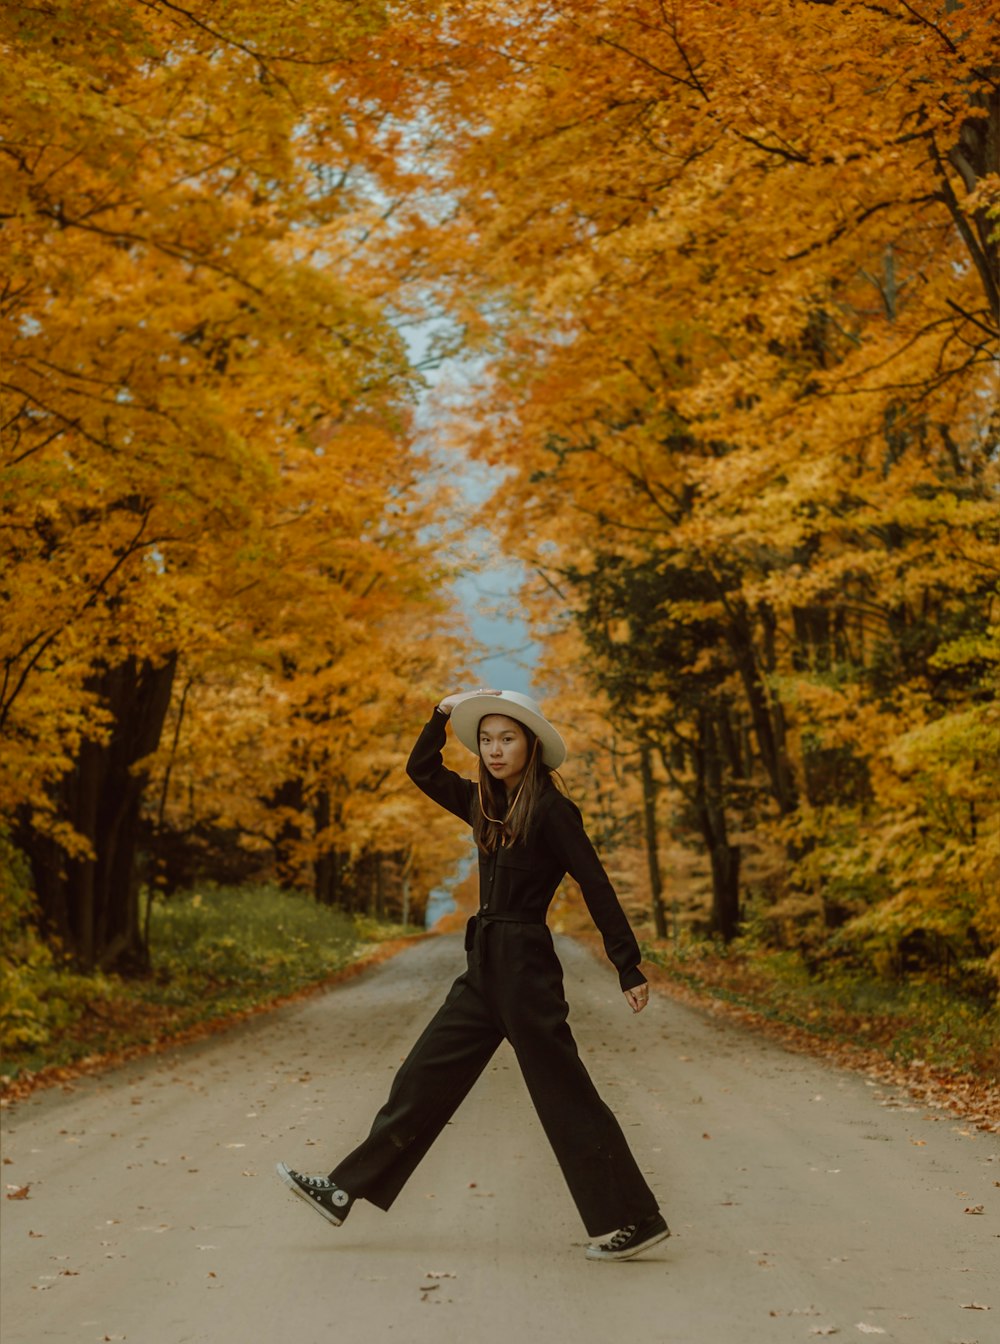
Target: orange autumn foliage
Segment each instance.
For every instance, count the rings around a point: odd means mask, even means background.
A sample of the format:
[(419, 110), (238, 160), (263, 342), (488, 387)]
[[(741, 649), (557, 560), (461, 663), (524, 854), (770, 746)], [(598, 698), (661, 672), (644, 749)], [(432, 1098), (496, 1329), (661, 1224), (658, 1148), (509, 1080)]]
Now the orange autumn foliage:
[(961, 965), (971, 983), (1000, 973), (1000, 735), (996, 706), (1000, 548), (997, 441), (1000, 316), (1000, 74), (992, 3), (731, 5), (709, 0), (673, 5), (654, 0), (449, 6), (441, 27), (450, 56), (437, 93), (456, 217), (438, 241), (437, 268), (456, 317), (491, 355), (475, 414), (458, 415), (455, 434), (503, 471), (503, 540), (543, 581), (528, 585), (542, 631), (552, 628), (552, 590), (586, 636), (580, 688), (602, 694), (636, 741), (653, 745), (677, 822), (712, 854), (716, 929), (735, 934), (748, 896), (768, 937), (828, 955), (871, 957), (880, 968)]
[[(484, 515), (532, 576), (525, 595), (573, 718), (592, 735), (593, 800), (606, 831), (641, 853), (639, 814), (659, 798), (662, 858), (674, 854), (665, 826), (706, 856), (712, 926), (727, 939), (749, 926), (767, 941), (895, 970), (962, 971), (977, 986), (1000, 974), (997, 667), (1000, 98), (993, 4), (689, 0), (441, 0), (422, 6), (240, 4), (179, 10), (104, 1), (83, 20), (70, 4), (5, 12), (14, 121), (3, 205), (12, 277), (4, 307), (9, 622), (4, 625), (5, 800), (88, 860), (93, 840), (52, 801), (88, 741), (115, 738), (115, 695), (144, 706), (127, 769), (145, 780), (146, 809), (168, 830), (202, 819), (239, 832), (295, 870), (423, 844), (412, 803), (396, 787), (407, 722), (454, 676), (431, 631), (450, 630), (436, 533), (446, 497), (425, 492), (408, 412), (414, 377), (389, 315), (446, 312), (438, 344), (475, 355), (480, 386), (453, 402), (453, 436), (503, 483)], [(355, 688), (375, 668), (372, 703), (359, 707)], [(429, 873), (448, 846), (425, 852)]]
[[(426, 486), (411, 423), (417, 378), (385, 306), (385, 276), (363, 239), (385, 208), (368, 189), (365, 72), (351, 60), (387, 23), (382, 8), (327, 0), (307, 8), (276, 3), (177, 6), (108, 0), (84, 7), (58, 1), (42, 7), (14, 4), (3, 9), (4, 169), (0, 190), (5, 279), (2, 296), (3, 618), (0, 634), (0, 808), (30, 856), (45, 919), (85, 964), (141, 964), (134, 856), (139, 834), (196, 824), (274, 841), (276, 794), (293, 784), (296, 842), (286, 856), (295, 881), (330, 846), (413, 848), (429, 873), (447, 866), (449, 848), (382, 786), (455, 660), (434, 637), (453, 628), (440, 553), (442, 496)], [(320, 815), (347, 790), (352, 807), (341, 824)]]

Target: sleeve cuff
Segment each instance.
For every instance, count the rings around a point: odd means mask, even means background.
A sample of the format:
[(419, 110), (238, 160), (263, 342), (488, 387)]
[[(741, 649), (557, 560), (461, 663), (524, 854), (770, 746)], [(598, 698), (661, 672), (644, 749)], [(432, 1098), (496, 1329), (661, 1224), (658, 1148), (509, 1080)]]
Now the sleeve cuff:
[(622, 991), (633, 989), (647, 982), (646, 978), (641, 971), (638, 966), (636, 966), (621, 972), (619, 978)]

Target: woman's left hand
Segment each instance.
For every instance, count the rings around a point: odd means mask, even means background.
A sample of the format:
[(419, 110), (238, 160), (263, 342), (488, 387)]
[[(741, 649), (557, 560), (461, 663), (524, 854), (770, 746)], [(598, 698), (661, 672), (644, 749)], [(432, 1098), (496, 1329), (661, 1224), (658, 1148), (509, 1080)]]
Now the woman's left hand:
[(643, 983), (633, 988), (624, 991), (624, 996), (629, 1005), (634, 1013), (639, 1013), (647, 1006), (649, 997), (648, 983)]
[(446, 716), (450, 717), (452, 710), (461, 702), (479, 695), (502, 695), (501, 691), (494, 689), (481, 688), (477, 690), (451, 694), (443, 698), (437, 705), (438, 710)]

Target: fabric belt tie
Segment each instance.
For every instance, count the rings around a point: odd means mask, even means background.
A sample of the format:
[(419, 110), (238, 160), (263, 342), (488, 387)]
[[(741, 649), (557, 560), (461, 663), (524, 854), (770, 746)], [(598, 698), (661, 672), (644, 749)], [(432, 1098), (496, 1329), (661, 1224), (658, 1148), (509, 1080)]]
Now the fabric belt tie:
[(537, 913), (502, 911), (494, 911), (480, 908), (470, 919), (467, 926), (467, 948), (475, 948), (475, 962), (480, 969), (485, 965), (486, 953), (486, 941), (485, 932), (488, 925), (492, 923), (511, 923), (545, 925), (546, 921), (544, 912)]

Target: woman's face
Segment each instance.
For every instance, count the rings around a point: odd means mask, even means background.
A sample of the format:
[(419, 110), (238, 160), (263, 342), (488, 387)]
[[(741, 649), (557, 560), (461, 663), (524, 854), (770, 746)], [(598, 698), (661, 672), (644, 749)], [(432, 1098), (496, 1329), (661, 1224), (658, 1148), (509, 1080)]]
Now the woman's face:
[(481, 719), (479, 730), (479, 748), (482, 759), (493, 778), (501, 780), (509, 792), (519, 785), (527, 762), (529, 752), (527, 734), (517, 721), (501, 714), (490, 714)]

